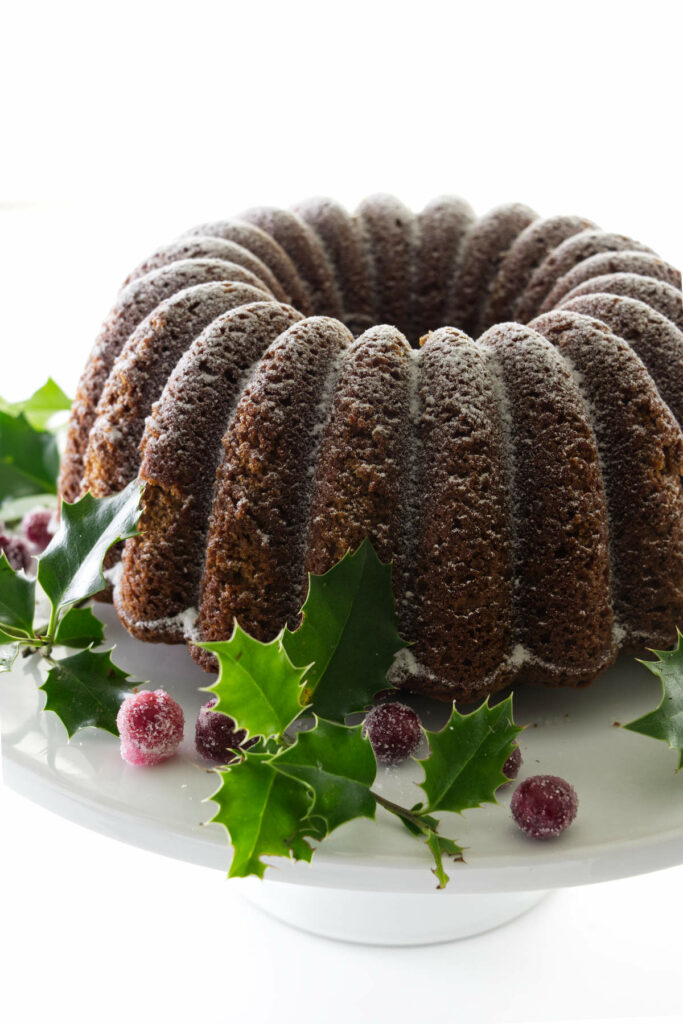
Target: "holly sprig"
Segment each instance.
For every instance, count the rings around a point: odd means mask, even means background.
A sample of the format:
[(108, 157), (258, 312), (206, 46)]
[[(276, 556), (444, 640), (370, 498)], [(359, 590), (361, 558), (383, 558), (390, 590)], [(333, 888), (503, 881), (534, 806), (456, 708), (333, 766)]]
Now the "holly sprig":
[[(73, 504), (63, 503), (58, 531), (39, 559), (35, 579), (12, 569), (4, 554), (0, 558), (0, 671), (10, 671), (20, 652), (40, 655), (47, 667), (46, 678), (40, 687), (46, 694), (46, 709), (56, 713), (65, 726), (69, 737), (83, 727), (96, 726), (117, 735), (116, 716), (122, 701), (129, 692), (139, 685), (111, 661), (111, 650), (100, 650), (104, 637), (102, 625), (89, 608), (79, 606), (105, 587), (103, 561), (108, 550), (115, 544), (135, 534), (140, 513), (141, 485), (134, 481), (123, 492), (98, 500), (88, 494)], [(37, 594), (47, 598), (50, 612), (44, 611), (44, 603), (37, 599)]]
[(660, 679), (662, 686), (662, 697), (657, 707), (652, 711), (624, 726), (628, 730), (639, 733), (664, 742), (678, 753), (678, 763), (677, 770), (683, 769), (683, 634), (677, 629), (677, 643), (670, 651), (652, 650), (657, 660), (653, 662), (640, 661), (646, 668)]
[(236, 625), (229, 641), (198, 644), (215, 655), (220, 669), (217, 681), (206, 690), (219, 698), (213, 710), (230, 715), (250, 737), (261, 737), (261, 744), (236, 752), (236, 761), (218, 771), (221, 783), (212, 798), (219, 807), (212, 820), (225, 826), (235, 851), (228, 876), (265, 875), (267, 855), (309, 861), (315, 851), (311, 841), (322, 841), (341, 825), (360, 817), (374, 819), (378, 806), (396, 817), (410, 833), (428, 845), (439, 887), (449, 882), (443, 859), (463, 860), (463, 849), (455, 840), (442, 835), (438, 812), (463, 810), (496, 801), (495, 791), (508, 781), (502, 770), (521, 730), (513, 722), (511, 697), (491, 707), (487, 702), (466, 716), (454, 707), (442, 731), (424, 731), (430, 754), (419, 762), (423, 770), (423, 797), (410, 807), (399, 806), (374, 789), (378, 763), (361, 724), (345, 724), (346, 717), (369, 706), (378, 691), (388, 688), (387, 673), (396, 653), (406, 646), (398, 634), (390, 566), (381, 563), (368, 540), (322, 577), (310, 576), (302, 623), (297, 631), (284, 630), (271, 642), (261, 643)]
[(57, 478), (59, 466), (59, 456), (57, 440), (54, 429), (48, 429), (59, 415), (70, 408), (70, 400), (51, 378), (26, 400), (12, 403), (0, 398), (0, 518), (9, 523), (19, 521), (26, 512), (37, 505), (55, 507), (57, 502)]

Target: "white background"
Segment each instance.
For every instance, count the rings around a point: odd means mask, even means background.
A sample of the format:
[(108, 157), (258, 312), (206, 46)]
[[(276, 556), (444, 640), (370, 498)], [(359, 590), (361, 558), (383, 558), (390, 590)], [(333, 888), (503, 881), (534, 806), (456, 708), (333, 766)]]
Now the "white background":
[[(23, 398), (50, 373), (71, 393), (89, 346), (123, 276), (147, 253), (194, 223), (224, 217), (256, 203), (287, 204), (311, 194), (331, 194), (350, 206), (372, 191), (393, 191), (416, 209), (439, 192), (460, 192), (481, 213), (502, 201), (523, 200), (544, 215), (575, 212), (642, 240), (675, 264), (683, 265), (683, 218), (681, 203), (681, 4), (673, 2), (625, 3), (355, 3), (130, 3), (26, 3), (5, 8), (1, 21), (0, 252), (2, 339), (0, 394)], [(72, 826), (0, 788), (0, 1006), (12, 1022), (55, 1021), (375, 1021), (393, 1024), (425, 1018), (463, 1021), (672, 1020), (683, 1006), (678, 979), (683, 870), (558, 894), (516, 924), (461, 944), (411, 950), (367, 949), (313, 939), (270, 921), (241, 903), (219, 875), (138, 852)]]

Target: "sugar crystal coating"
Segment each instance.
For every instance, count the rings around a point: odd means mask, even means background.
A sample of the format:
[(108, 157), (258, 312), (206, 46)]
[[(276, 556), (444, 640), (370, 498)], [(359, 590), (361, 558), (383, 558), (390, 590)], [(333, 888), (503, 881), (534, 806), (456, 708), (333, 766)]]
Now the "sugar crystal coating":
[(380, 704), (371, 709), (366, 716), (363, 726), (363, 734), (369, 738), (378, 761), (384, 764), (395, 765), (405, 760), (416, 752), (422, 739), (422, 731), (418, 715), (412, 708), (397, 702)]
[(519, 828), (531, 838), (545, 840), (557, 837), (570, 825), (576, 816), (578, 805), (577, 795), (573, 787), (562, 778), (550, 775), (537, 775), (524, 780), (515, 790), (511, 802), (511, 813)]
[(147, 766), (156, 764), (172, 756), (176, 751), (183, 737), (184, 717), (181, 706), (165, 690), (142, 691), (124, 699), (117, 716), (117, 725), (121, 740), (121, 757), (132, 765)]
[(218, 702), (217, 697), (213, 697), (206, 704), (201, 707), (197, 717), (195, 729), (195, 745), (198, 753), (208, 760), (228, 764), (235, 760), (235, 749), (244, 747), (246, 749), (257, 741), (256, 736), (245, 743), (246, 731), (238, 728), (234, 720), (226, 714), (212, 710)]
[(518, 774), (523, 761), (520, 746), (515, 746), (513, 750), (505, 762), (502, 769), (503, 774), (510, 780), (514, 780)]
[(24, 517), (21, 524), (21, 529), (24, 536), (40, 553), (48, 546), (55, 532), (55, 515), (52, 510), (44, 508), (36, 508), (30, 510)]

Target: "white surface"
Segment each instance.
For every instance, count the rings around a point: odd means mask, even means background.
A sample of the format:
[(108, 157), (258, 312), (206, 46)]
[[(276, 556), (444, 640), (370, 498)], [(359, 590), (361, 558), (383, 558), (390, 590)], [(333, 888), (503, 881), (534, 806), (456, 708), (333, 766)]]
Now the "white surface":
[[(101, 6), (66, 1), (60, 5), (30, 2), (8, 8), (3, 17), (0, 261), (3, 360), (0, 393), (22, 398), (51, 371), (70, 390), (119, 279), (148, 251), (186, 226), (260, 202), (285, 203), (316, 192), (330, 193), (351, 204), (371, 190), (392, 190), (415, 205), (442, 191), (460, 191), (481, 211), (511, 198), (527, 201), (542, 213), (577, 212), (643, 239), (679, 266), (683, 263), (683, 206), (680, 201), (680, 5), (663, 0), (643, 4), (576, 0), (570, 8), (544, 3), (473, 4), (366, 2), (281, 4), (273, 31), (264, 31), (270, 6), (126, 2)], [(67, 1022), (91, 1018), (108, 1021), (299, 1021), (307, 999), (315, 1009), (308, 1019), (401, 1024), (429, 1017), (469, 1021), (680, 1020), (680, 909), (683, 898), (683, 869), (559, 892), (511, 926), (455, 945), (403, 950), (354, 948), (292, 932), (243, 903), (215, 872), (139, 851), (70, 824), (0, 786), (0, 1005), (9, 1020)], [(211, 980), (218, 972), (225, 979), (214, 993)]]
[[(518, 781), (533, 774), (555, 774), (570, 780), (579, 795), (578, 819), (559, 840), (542, 843), (529, 841), (512, 823), (507, 807), (513, 786), (500, 791), (500, 802), (457, 815), (442, 814), (442, 831), (466, 848), (466, 864), (446, 866), (453, 883), (438, 898), (442, 902), (462, 894), (531, 891), (611, 879), (674, 865), (683, 861), (683, 801), (676, 753), (650, 739), (614, 727), (616, 722), (630, 722), (657, 704), (661, 688), (656, 678), (631, 658), (622, 658), (588, 690), (520, 688), (514, 700), (516, 722), (527, 726), (519, 740), (523, 761)], [(193, 728), (199, 706), (208, 698), (197, 689), (216, 678), (199, 670), (182, 646), (149, 645), (132, 639), (121, 626), (111, 606), (93, 606), (105, 623), (106, 642), (116, 647), (115, 660), (135, 678), (169, 690), (185, 710), (185, 739), (178, 756), (153, 769), (141, 769), (121, 761), (117, 739), (100, 730), (84, 729), (68, 743), (66, 731), (55, 715), (42, 713), (45, 697), (36, 687), (46, 676), (39, 657), (18, 660), (0, 689), (3, 765), (7, 782), (25, 795), (81, 824), (155, 852), (224, 870), (230, 860), (223, 827), (205, 824), (215, 809), (207, 802), (217, 787), (217, 778), (193, 750)], [(273, 882), (356, 892), (422, 894), (431, 907), (435, 886), (426, 849), (403, 830), (394, 817), (379, 809), (375, 823), (362, 818), (343, 827), (325, 842), (311, 865), (274, 858)], [(424, 794), (414, 785), (423, 778), (422, 769), (412, 760), (399, 768), (379, 770), (374, 789), (405, 806), (412, 807)], [(447, 712), (443, 704), (418, 701), (424, 723), (437, 728)], [(415, 901), (405, 901), (408, 918)]]
[(276, 919), (306, 932), (326, 938), (372, 946), (419, 946), (463, 940), (509, 923), (530, 910), (546, 897), (546, 892), (481, 893), (452, 895), (442, 892), (429, 894), (363, 891), (359, 892), (310, 886), (278, 884), (272, 881), (249, 878), (240, 883), (243, 895), (254, 905)]

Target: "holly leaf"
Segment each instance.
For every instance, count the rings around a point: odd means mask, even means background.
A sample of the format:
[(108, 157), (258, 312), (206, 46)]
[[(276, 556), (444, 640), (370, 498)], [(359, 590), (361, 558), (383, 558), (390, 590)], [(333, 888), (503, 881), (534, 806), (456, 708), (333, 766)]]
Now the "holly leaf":
[(37, 430), (43, 430), (56, 412), (68, 410), (71, 405), (71, 401), (52, 378), (48, 378), (47, 382), (27, 399), (21, 402), (9, 403), (0, 398), (0, 409), (13, 415), (23, 413), (30, 425)]
[(229, 714), (250, 737), (259, 735), (266, 739), (272, 736), (280, 736), (303, 711), (302, 696), (302, 682), (306, 670), (293, 665), (282, 643), (282, 632), (271, 643), (263, 643), (248, 635), (236, 621), (231, 639), (226, 641), (206, 642), (196, 645), (216, 654), (219, 664), (219, 676), (215, 684), (205, 689), (219, 698), (213, 710)]
[(111, 662), (111, 651), (97, 652), (88, 649), (54, 663), (40, 689), (44, 690), (47, 696), (45, 709), (55, 712), (64, 724), (70, 739), (76, 731), (89, 726), (98, 727), (118, 736), (116, 717), (121, 703), (139, 683), (130, 681), (126, 673)]
[(677, 771), (683, 767), (683, 634), (677, 629), (677, 645), (670, 651), (652, 650), (657, 657), (656, 662), (640, 661), (646, 668), (659, 678), (662, 684), (662, 699), (655, 710), (625, 725), (624, 728), (665, 742), (670, 747), (678, 752), (679, 757)]
[(262, 878), (267, 866), (260, 858), (264, 856), (278, 856), (310, 861), (313, 851), (301, 833), (302, 823), (310, 810), (313, 797), (308, 786), (276, 770), (270, 762), (268, 755), (247, 752), (242, 761), (224, 771), (220, 771), (221, 785), (212, 798), (218, 805), (218, 811), (210, 821), (220, 823), (227, 829), (234, 852), (228, 877), (244, 877), (252, 874)]
[(10, 565), (3, 551), (0, 555), (0, 624), (17, 629), (27, 634), (32, 634), (35, 599), (35, 580), (29, 580), (22, 574), (17, 573)]
[(68, 610), (59, 623), (56, 633), (54, 643), (59, 645), (76, 648), (85, 648), (98, 645), (104, 641), (104, 628), (102, 622), (95, 616), (90, 608), (72, 608)]
[(137, 523), (141, 513), (140, 502), (143, 486), (134, 480), (123, 491), (108, 497), (97, 499), (88, 494), (73, 504), (62, 502), (60, 523), (57, 532), (39, 560), (38, 579), (52, 605), (54, 617), (59, 609), (92, 596), (105, 587), (102, 564), (108, 549), (119, 541), (134, 536), (137, 531)]
[(440, 835), (434, 831), (430, 831), (425, 840), (434, 858), (435, 866), (432, 870), (438, 881), (438, 890), (446, 887), (450, 879), (443, 866), (443, 858), (447, 856), (456, 861), (463, 862), (463, 849), (454, 841)]
[(342, 723), (346, 715), (363, 709), (372, 702), (376, 693), (387, 687), (386, 676), (396, 653), (407, 645), (400, 637), (391, 582), (391, 566), (380, 561), (369, 540), (365, 539), (355, 553), (348, 553), (322, 577), (309, 574), (309, 592), (303, 608), (303, 622), (297, 631), (284, 630), (283, 644), (294, 665), (309, 666), (306, 675), (306, 699), (319, 717)]
[(0, 410), (0, 500), (45, 492), (56, 493), (59, 456), (55, 437), (49, 432), (33, 429), (23, 413), (15, 416)]
[(370, 788), (376, 777), (376, 762), (370, 741), (362, 737), (361, 726), (349, 727), (317, 719), (314, 728), (298, 733), (294, 744), (273, 758), (272, 765), (278, 770), (307, 784), (315, 795), (310, 814), (325, 820), (328, 833), (350, 820), (360, 817), (374, 818), (376, 805)]
[(449, 720), (442, 730), (435, 732), (425, 731), (431, 754), (420, 762), (426, 777), (419, 785), (426, 793), (428, 811), (451, 811), (459, 813), (466, 809), (477, 807), (486, 802), (496, 803), (495, 791), (508, 780), (502, 771), (502, 767), (515, 746), (516, 738), (521, 729), (514, 724), (512, 713), (512, 696), (491, 707), (487, 700), (471, 714), (461, 715), (454, 706)]

